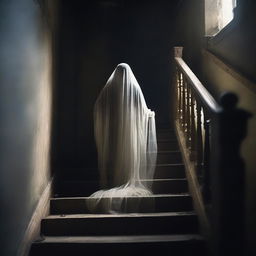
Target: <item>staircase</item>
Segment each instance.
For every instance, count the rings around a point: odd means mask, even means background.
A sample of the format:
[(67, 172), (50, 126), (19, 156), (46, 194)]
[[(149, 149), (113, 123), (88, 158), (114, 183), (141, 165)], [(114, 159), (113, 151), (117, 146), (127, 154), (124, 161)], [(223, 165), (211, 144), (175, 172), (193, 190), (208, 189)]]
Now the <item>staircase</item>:
[[(69, 181), (62, 182), (58, 189), (58, 198), (52, 198), (50, 202), (50, 215), (41, 221), (41, 229), (42, 239), (34, 242), (31, 247), (30, 256), (73, 255), (75, 256), (86, 255), (128, 255), (163, 254), (169, 254), (173, 256), (192, 255), (206, 255), (204, 239), (199, 234), (199, 228), (197, 216), (193, 210), (192, 199), (188, 192), (188, 185), (186, 180), (184, 167), (176, 138), (173, 130), (169, 129), (160, 129), (157, 134), (158, 140), (158, 151), (157, 165), (153, 185), (154, 196), (141, 198), (132, 197), (127, 200), (127, 213), (117, 214), (90, 214), (86, 206), (85, 200), (92, 200), (86, 197), (99, 188), (98, 184), (95, 180), (89, 181)], [(134, 213), (133, 206), (140, 199), (140, 206)], [(154, 209), (152, 206), (153, 202), (155, 205)]]

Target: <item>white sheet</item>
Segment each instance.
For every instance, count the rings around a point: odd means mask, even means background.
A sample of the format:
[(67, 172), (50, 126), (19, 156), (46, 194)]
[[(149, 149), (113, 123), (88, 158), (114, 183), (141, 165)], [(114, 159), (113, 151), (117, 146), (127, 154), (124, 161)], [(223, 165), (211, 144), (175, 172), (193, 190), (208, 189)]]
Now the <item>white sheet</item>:
[(93, 200), (89, 200), (88, 206), (92, 212), (121, 212), (126, 210), (127, 197), (138, 197), (151, 195), (151, 186), (155, 168), (157, 152), (157, 147), (155, 123), (155, 116), (154, 112), (148, 109), (141, 89), (131, 69), (128, 64), (120, 63), (111, 75), (96, 101), (94, 111), (94, 128), (96, 143), (98, 154), (98, 162), (100, 173), (100, 182), (102, 190), (97, 191), (90, 196)]

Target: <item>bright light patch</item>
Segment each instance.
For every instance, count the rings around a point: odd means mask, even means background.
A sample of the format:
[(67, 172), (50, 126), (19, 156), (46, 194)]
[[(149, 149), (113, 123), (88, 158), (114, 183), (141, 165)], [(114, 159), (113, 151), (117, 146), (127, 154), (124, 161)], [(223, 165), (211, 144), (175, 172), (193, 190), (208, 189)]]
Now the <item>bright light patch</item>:
[(231, 22), (234, 17), (234, 15), (233, 11), (236, 6), (236, 0), (205, 0), (205, 34), (210, 36), (214, 36), (215, 35), (227, 25)]
[(235, 6), (235, 1), (233, 0), (221, 0), (220, 3), (220, 10), (219, 25), (219, 29), (221, 29), (227, 25), (233, 18), (234, 17), (233, 12), (233, 10)]

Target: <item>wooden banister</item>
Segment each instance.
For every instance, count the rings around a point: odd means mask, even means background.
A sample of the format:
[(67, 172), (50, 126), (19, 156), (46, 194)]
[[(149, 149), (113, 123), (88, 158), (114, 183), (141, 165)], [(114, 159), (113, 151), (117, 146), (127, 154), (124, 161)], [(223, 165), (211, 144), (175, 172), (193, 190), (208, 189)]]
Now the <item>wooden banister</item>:
[[(212, 251), (214, 256), (226, 255), (238, 253), (239, 255), (243, 255), (243, 233), (244, 176), (245, 168), (240, 153), (240, 145), (246, 134), (247, 121), (251, 115), (247, 111), (237, 108), (238, 99), (236, 95), (230, 92), (221, 95), (219, 105), (217, 102), (188, 66), (182, 58), (183, 47), (174, 47), (174, 61), (175, 71), (173, 87), (173, 106), (172, 113), (174, 113), (176, 130), (186, 166), (188, 179), (192, 196), (198, 213), (200, 218), (204, 219), (201, 224), (208, 227), (203, 227), (204, 233), (212, 239)], [(231, 240), (229, 234), (234, 235)], [(231, 245), (236, 243), (235, 247)], [(233, 252), (231, 248), (235, 248)]]
[(218, 104), (212, 96), (202, 84), (192, 71), (188, 66), (183, 60), (183, 59), (179, 57), (175, 57), (175, 60), (180, 70), (189, 82), (191, 86), (198, 96), (202, 102), (203, 105), (213, 112), (216, 112), (220, 110), (220, 106)]

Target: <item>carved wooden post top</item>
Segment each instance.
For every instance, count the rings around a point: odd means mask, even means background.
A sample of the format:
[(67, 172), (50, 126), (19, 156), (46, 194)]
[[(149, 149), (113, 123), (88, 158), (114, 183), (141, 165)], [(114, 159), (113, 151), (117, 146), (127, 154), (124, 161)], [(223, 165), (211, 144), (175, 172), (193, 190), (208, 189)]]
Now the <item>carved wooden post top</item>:
[(238, 98), (236, 94), (229, 92), (224, 92), (220, 97), (220, 102), (221, 106), (225, 109), (224, 110), (230, 109), (234, 109), (236, 106), (238, 102)]
[(174, 47), (174, 57), (178, 57), (182, 58), (182, 55), (183, 47), (179, 46), (180, 47)]
[(252, 117), (252, 114), (249, 112), (248, 111), (237, 108), (237, 104), (239, 99), (238, 99), (237, 95), (231, 92), (224, 92), (220, 97), (220, 105), (222, 106), (223, 110), (223, 112), (226, 112), (232, 110), (234, 111), (235, 109), (240, 112), (236, 112), (242, 114), (244, 116), (245, 122), (248, 118)]

